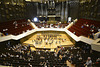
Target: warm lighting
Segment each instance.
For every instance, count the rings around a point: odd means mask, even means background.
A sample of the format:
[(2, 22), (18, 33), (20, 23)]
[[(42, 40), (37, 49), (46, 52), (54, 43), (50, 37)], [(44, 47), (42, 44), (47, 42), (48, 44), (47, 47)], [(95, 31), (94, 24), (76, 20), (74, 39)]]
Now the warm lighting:
[(58, 0), (57, 1), (58, 3)]
[(28, 21), (29, 22), (31, 22), (29, 18)]
[(46, 2), (45, 3), (46, 5)]
[(43, 16), (38, 16), (41, 17)]
[(53, 2), (54, 4), (54, 1)]
[(26, 1), (30, 1), (31, 3), (31, 0), (24, 0)]

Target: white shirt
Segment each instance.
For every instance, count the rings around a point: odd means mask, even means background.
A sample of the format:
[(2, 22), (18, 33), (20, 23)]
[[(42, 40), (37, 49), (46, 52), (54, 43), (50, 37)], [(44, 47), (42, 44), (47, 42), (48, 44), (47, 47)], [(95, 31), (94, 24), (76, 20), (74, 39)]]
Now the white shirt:
[(92, 67), (92, 61), (90, 60), (86, 62), (87, 67)]
[(100, 32), (100, 29), (97, 30)]

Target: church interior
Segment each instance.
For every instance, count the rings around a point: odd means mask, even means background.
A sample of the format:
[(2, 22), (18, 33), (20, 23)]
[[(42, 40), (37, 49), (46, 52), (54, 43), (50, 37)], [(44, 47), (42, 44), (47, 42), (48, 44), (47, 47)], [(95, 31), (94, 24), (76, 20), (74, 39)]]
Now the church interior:
[(100, 0), (0, 0), (0, 67), (100, 67)]

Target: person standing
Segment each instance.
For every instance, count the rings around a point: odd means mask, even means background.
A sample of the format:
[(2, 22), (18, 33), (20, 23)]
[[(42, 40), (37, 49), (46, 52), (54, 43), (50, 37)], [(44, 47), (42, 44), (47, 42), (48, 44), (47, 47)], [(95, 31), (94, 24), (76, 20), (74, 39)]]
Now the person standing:
[(88, 58), (85, 64), (83, 65), (86, 67), (92, 67), (92, 62), (91, 57), (88, 57)]

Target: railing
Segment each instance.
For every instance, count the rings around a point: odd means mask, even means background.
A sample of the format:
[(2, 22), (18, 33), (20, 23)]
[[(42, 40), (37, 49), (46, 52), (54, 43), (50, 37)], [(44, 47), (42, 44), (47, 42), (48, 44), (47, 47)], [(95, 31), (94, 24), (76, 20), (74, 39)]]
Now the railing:
[(43, 28), (39, 29), (33, 29), (25, 32), (16, 36), (15, 35), (11, 35), (0, 37), (0, 42), (13, 39), (14, 40), (18, 40), (31, 34), (38, 31), (64, 31), (64, 29), (56, 28)]
[(96, 51), (99, 51), (100, 53), (100, 41), (99, 43), (100, 39), (100, 38), (98, 39), (97, 39), (94, 41), (93, 42), (91, 45), (92, 49)]
[(100, 32), (98, 32), (94, 34), (94, 39), (98, 39), (99, 35), (100, 37)]
[(34, 23), (30, 22), (31, 26), (36, 29), (38, 28)]
[(77, 36), (73, 33), (66, 29), (66, 28), (70, 27), (73, 23), (72, 23), (67, 26), (69, 27), (63, 28), (38, 28), (34, 26), (36, 25), (32, 24), (35, 29), (30, 30), (25, 32), (21, 34), (16, 36), (12, 35), (11, 35), (0, 37), (0, 42), (12, 39), (14, 40), (18, 40), (31, 34), (38, 31), (61, 31), (65, 32), (76, 41), (78, 42), (79, 41), (86, 42), (84, 43), (90, 44), (93, 50), (100, 51), (100, 43), (97, 43), (97, 41), (100, 41), (100, 39), (95, 40), (87, 38), (88, 37), (81, 36)]

